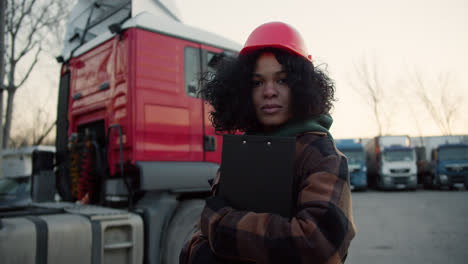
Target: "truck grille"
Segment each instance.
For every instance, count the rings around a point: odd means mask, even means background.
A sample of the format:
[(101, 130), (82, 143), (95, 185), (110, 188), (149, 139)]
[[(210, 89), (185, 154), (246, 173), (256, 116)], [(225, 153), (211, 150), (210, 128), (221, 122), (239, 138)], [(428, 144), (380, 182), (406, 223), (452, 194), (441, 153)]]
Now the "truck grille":
[(455, 175), (457, 176), (452, 176), (451, 179), (452, 184), (460, 183), (464, 183), (464, 177), (466, 176), (462, 175)]
[(447, 172), (453, 172), (457, 173), (462, 172), (468, 172), (468, 166), (453, 166), (449, 167), (447, 166), (446, 168)]
[(408, 177), (394, 177), (393, 180), (394, 184), (407, 184), (408, 182)]
[(409, 168), (405, 168), (403, 169), (390, 169), (390, 172), (393, 173), (407, 173), (411, 170)]

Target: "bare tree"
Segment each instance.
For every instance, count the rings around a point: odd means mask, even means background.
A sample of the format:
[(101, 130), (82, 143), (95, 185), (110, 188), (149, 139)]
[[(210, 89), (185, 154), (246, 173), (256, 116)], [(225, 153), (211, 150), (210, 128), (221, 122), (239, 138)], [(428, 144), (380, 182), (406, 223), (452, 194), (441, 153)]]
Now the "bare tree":
[[(5, 12), (6, 4), (4, 0), (0, 0), (0, 167), (2, 169), (3, 157), (2, 150), (3, 134), (2, 123), (3, 125), (3, 101), (4, 89), (5, 67), (5, 60), (4, 62), (5, 56), (2, 54), (5, 54), (5, 43), (4, 39), (5, 35)], [(0, 168), (0, 177), (2, 176), (2, 171)]]
[(420, 145), (423, 145), (423, 133), (421, 125), (421, 121), (420, 118), (417, 113), (418, 113), (417, 109), (415, 109), (418, 105), (414, 103), (414, 99), (415, 97), (413, 93), (414, 91), (410, 89), (407, 89), (407, 87), (411, 87), (411, 83), (409, 85), (407, 81), (399, 80), (395, 88), (396, 93), (400, 95), (399, 98), (409, 111), (409, 113), (408, 113), (412, 120), (412, 125), (414, 125), (417, 131), (417, 136)]
[(60, 31), (56, 27), (61, 27), (70, 7), (70, 1), (54, 0), (6, 0), (5, 16), (6, 50), (5, 54), (6, 58), (6, 83), (4, 86), (8, 93), (5, 120), (3, 128), (3, 138), (2, 145), (4, 148), (8, 146), (12, 121), (14, 101), (17, 89), (21, 87), (29, 77), (39, 60), (41, 52), (52, 42), (56, 39), (56, 33)]
[(371, 63), (367, 63), (365, 59), (363, 59), (359, 65), (355, 65), (355, 71), (357, 80), (357, 84), (351, 83), (352, 88), (367, 102), (372, 109), (375, 120), (378, 127), (378, 135), (383, 135), (386, 131), (389, 125), (390, 121), (390, 117), (385, 113), (384, 106), (384, 100), (388, 100), (387, 99), (384, 92), (384, 88), (382, 84), (381, 77), (377, 68), (375, 61)]
[(52, 145), (53, 141), (54, 141), (52, 137), (50, 137), (50, 133), (55, 126), (55, 120), (51, 121), (50, 114), (39, 107), (34, 113), (32, 117), (32, 121), (26, 120), (22, 124), (19, 129), (15, 129), (15, 133), (11, 137), (9, 144), (9, 146), (15, 148), (29, 146), (31, 145), (48, 144)]
[(433, 92), (431, 96), (425, 84), (420, 73), (415, 73), (413, 78), (415, 85), (416, 92), (418, 96), (434, 121), (444, 135), (452, 135), (452, 125), (462, 98), (454, 94), (452, 90), (449, 90), (450, 76), (448, 73), (440, 74), (436, 82), (433, 83)]

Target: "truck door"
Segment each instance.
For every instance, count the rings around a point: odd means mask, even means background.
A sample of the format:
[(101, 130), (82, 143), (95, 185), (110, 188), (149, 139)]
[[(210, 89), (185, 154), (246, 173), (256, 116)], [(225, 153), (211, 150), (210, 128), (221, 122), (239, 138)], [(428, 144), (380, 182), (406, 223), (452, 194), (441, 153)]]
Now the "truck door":
[[(210, 112), (213, 108), (208, 104), (203, 102), (203, 115), (204, 150), (204, 161), (209, 162), (221, 163), (222, 135), (217, 135), (211, 123), (210, 119)], [(202, 46), (202, 69), (205, 73), (209, 72), (214, 73), (215, 69), (213, 67), (210, 63), (216, 55), (221, 53), (223, 50), (203, 45)]]
[(201, 64), (202, 62), (202, 53), (199, 44), (193, 44), (195, 45), (185, 46), (184, 51), (184, 86), (185, 92), (188, 97), (188, 103), (190, 126), (189, 140), (190, 152), (190, 161), (203, 161), (203, 108), (201, 99), (199, 98), (200, 82), (200, 78), (202, 70)]
[(203, 114), (202, 102), (197, 96), (198, 89), (197, 85), (201, 70), (200, 63), (200, 44), (173, 37), (139, 29), (135, 29), (137, 35), (136, 46), (132, 48), (136, 54), (134, 61), (135, 104), (135, 137), (137, 153), (134, 160), (141, 161), (173, 161), (186, 162), (203, 160)]

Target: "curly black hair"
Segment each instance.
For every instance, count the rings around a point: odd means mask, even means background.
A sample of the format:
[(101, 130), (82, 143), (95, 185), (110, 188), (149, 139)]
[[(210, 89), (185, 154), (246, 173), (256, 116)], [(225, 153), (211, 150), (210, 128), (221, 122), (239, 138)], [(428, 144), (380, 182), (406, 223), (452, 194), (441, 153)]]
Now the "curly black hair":
[(293, 118), (297, 120), (313, 118), (329, 112), (333, 105), (335, 88), (334, 83), (327, 75), (325, 71), (320, 70), (309, 61), (302, 57), (280, 49), (270, 48), (257, 50), (244, 55), (240, 55), (236, 58), (231, 57), (222, 59), (217, 62), (215, 73), (205, 74), (202, 81), (203, 85), (200, 92), (203, 99), (212, 105), (213, 109), (210, 113), (210, 119), (216, 131), (221, 132), (225, 131), (231, 133), (236, 131), (253, 132), (261, 130), (261, 125), (257, 119), (252, 100), (252, 79), (257, 59), (262, 53), (269, 52), (273, 53), (286, 72), (287, 76), (287, 83), (291, 90), (293, 111)]

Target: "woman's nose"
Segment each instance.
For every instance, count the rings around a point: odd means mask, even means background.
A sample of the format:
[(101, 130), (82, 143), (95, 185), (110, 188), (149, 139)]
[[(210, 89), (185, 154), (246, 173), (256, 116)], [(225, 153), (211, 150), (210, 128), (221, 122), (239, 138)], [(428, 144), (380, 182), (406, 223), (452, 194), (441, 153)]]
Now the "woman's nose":
[(277, 96), (278, 92), (276, 86), (275, 87), (275, 82), (271, 81), (265, 83), (264, 91), (263, 92), (265, 97), (268, 97), (266, 98)]

